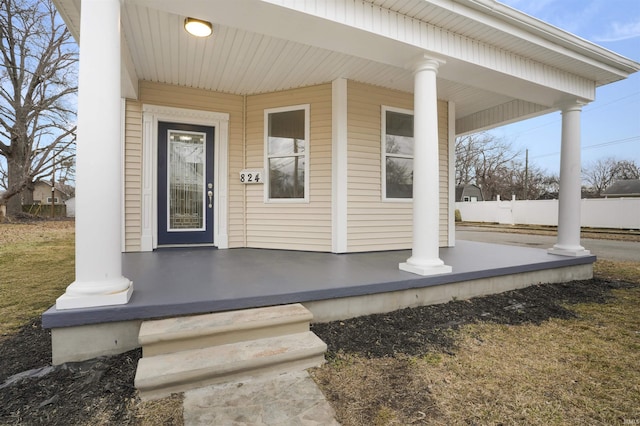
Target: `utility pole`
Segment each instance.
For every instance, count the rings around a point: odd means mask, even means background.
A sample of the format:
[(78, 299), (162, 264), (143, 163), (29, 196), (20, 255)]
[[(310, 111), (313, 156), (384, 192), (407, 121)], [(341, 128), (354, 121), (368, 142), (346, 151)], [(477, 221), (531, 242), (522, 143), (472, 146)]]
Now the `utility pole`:
[(525, 152), (525, 169), (524, 188), (524, 194), (523, 199), (527, 200), (528, 198), (528, 147)]
[(53, 219), (55, 216), (55, 162), (52, 168), (51, 193), (51, 218)]

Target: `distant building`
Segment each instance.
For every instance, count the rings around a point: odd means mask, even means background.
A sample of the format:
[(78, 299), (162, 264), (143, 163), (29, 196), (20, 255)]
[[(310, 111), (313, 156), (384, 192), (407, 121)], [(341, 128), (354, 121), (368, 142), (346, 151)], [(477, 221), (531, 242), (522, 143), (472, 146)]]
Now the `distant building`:
[(610, 197), (640, 197), (640, 179), (627, 179), (625, 180), (617, 180), (601, 194), (604, 198)]
[(69, 195), (65, 192), (56, 187), (52, 198), (52, 187), (50, 183), (43, 181), (34, 183), (33, 190), (25, 190), (22, 194), (22, 205), (36, 204), (47, 205), (54, 203), (57, 204), (64, 204)]
[(462, 185), (456, 186), (455, 191), (455, 202), (470, 202), (483, 201), (483, 197), (481, 189), (479, 186), (472, 184)]

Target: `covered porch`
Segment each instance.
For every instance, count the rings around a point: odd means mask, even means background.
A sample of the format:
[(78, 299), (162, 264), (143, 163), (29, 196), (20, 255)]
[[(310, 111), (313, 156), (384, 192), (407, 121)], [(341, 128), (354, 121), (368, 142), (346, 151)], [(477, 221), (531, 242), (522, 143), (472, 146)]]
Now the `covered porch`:
[[(54, 358), (69, 360), (87, 350), (95, 355), (121, 352), (137, 345), (139, 322), (148, 318), (302, 302), (322, 321), (503, 291), (540, 282), (557, 282), (590, 276), (594, 257), (580, 244), (580, 123), (582, 106), (594, 100), (597, 87), (628, 77), (640, 65), (499, 3), (487, 0), (317, 1), (282, 1), (54, 0), (76, 41), (81, 39), (78, 105), (76, 276), (54, 307), (43, 315), (43, 326), (52, 328)], [(455, 137), (558, 110), (562, 111), (559, 225), (557, 243), (549, 250), (502, 248), (455, 241), (454, 208)], [(202, 228), (209, 248), (167, 249), (159, 234), (175, 230), (163, 225), (167, 213), (165, 160), (169, 155), (162, 138), (170, 136), (162, 123), (210, 127), (214, 135), (192, 162), (213, 175), (201, 181)], [(284, 135), (269, 130), (272, 116), (300, 111), (301, 147), (292, 155), (270, 153), (271, 140)], [(287, 174), (300, 180), (303, 193), (280, 199), (270, 191), (270, 173), (276, 176), (279, 155), (305, 167)], [(191, 17), (206, 21), (213, 35), (193, 38), (183, 27)], [(392, 165), (406, 165), (400, 184), (412, 188), (400, 198), (387, 190), (386, 184), (396, 184)], [(394, 113), (413, 120), (402, 132), (386, 125)], [(243, 178), (245, 170), (265, 173), (261, 183), (249, 185)], [(395, 136), (409, 139), (407, 152), (396, 151)]]
[[(58, 311), (54, 306), (43, 314), (43, 326), (54, 330), (54, 356), (66, 356), (64, 347), (74, 347), (73, 357), (88, 356), (83, 351), (100, 353), (127, 350), (138, 346), (137, 335), (141, 321), (147, 319), (295, 303), (303, 303), (313, 314), (316, 322), (344, 319), (356, 316), (473, 297), (543, 283), (561, 282), (591, 277), (594, 256), (571, 257), (554, 255), (540, 249), (507, 246), (458, 240), (455, 247), (442, 248), (440, 252), (443, 260), (453, 268), (451, 273), (424, 277), (397, 269), (397, 264), (408, 256), (409, 250), (344, 254), (255, 249), (228, 249), (192, 248), (164, 249), (153, 252), (123, 254), (123, 272), (134, 281), (136, 289), (128, 304)], [(83, 334), (83, 329), (91, 336), (93, 344), (81, 348), (75, 343)], [(116, 342), (107, 338), (95, 338), (110, 333), (120, 336)], [(108, 348), (98, 348), (104, 341)]]

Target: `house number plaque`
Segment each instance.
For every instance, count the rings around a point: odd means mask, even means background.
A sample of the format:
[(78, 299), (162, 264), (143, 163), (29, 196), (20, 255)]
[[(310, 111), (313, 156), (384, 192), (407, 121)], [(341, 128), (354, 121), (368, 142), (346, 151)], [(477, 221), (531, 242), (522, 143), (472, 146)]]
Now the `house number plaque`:
[(240, 172), (240, 182), (244, 184), (263, 184), (263, 169), (245, 169)]

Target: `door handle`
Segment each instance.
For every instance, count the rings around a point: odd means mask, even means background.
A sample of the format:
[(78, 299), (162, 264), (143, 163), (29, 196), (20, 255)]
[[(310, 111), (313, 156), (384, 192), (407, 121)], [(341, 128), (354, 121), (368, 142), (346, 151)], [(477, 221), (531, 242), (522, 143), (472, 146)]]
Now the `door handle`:
[(213, 192), (212, 190), (209, 190), (207, 193), (209, 201), (208, 207), (211, 208), (212, 208), (212, 204)]

